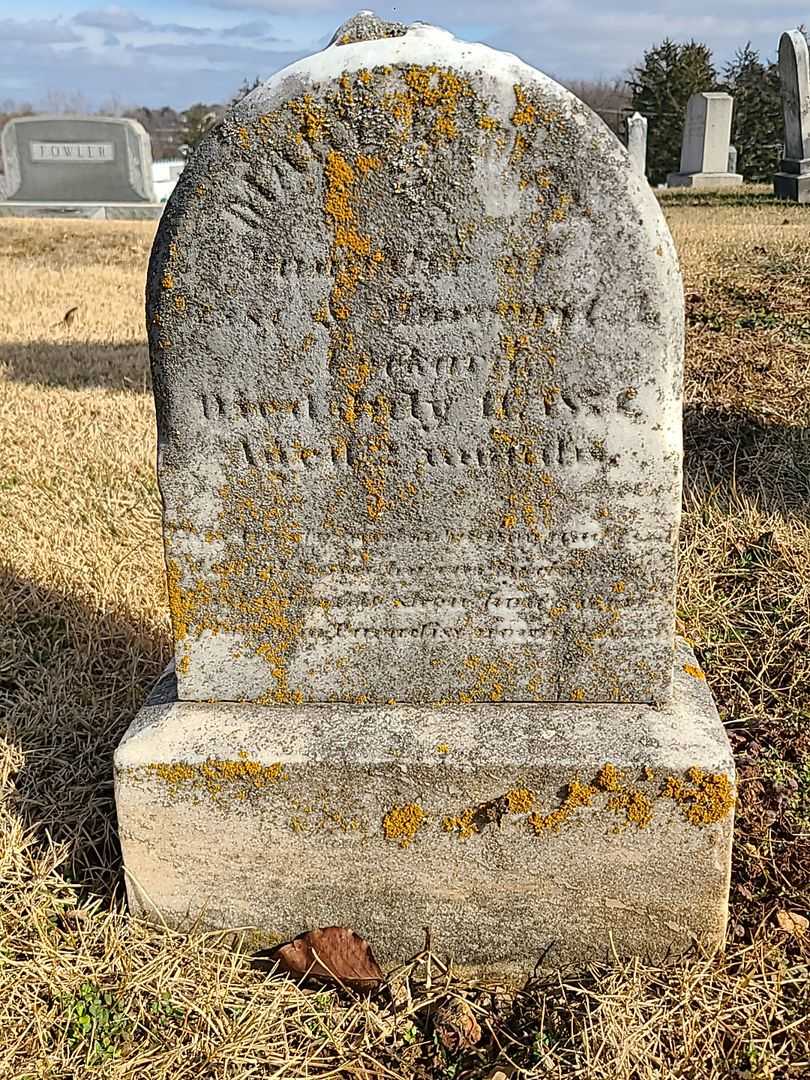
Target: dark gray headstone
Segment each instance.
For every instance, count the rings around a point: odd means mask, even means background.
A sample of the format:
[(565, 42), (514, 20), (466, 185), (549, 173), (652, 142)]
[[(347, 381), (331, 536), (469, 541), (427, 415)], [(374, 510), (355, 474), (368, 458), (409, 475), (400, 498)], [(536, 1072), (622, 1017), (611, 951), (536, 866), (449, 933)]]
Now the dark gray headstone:
[(784, 116), (784, 155), (780, 163), (780, 170), (774, 175), (774, 190), (777, 197), (803, 203), (810, 202), (810, 55), (804, 34), (799, 28), (782, 34), (779, 45), (779, 67)]
[(5, 177), (5, 198), (12, 201), (54, 203), (123, 203), (155, 201), (151, 172), (151, 148), (148, 134), (138, 122), (131, 119), (81, 116), (42, 115), (16, 118), (7, 123), (2, 132), (2, 154)]

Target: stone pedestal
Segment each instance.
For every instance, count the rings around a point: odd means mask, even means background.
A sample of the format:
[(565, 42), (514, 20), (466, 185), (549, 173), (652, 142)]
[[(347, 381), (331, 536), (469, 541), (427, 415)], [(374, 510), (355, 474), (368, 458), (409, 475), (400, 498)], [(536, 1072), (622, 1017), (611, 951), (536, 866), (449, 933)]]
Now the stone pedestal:
[[(774, 175), (774, 194), (776, 198), (783, 199), (799, 203), (810, 203), (810, 171), (799, 173), (782, 171)], [(783, 169), (786, 164), (794, 164), (783, 162)]]
[(667, 176), (667, 187), (725, 188), (738, 186), (743, 183), (742, 175), (725, 172), (717, 173), (699, 172), (701, 173), (672, 173)]
[(164, 203), (54, 203), (7, 201), (0, 201), (0, 217), (45, 218), (76, 218), (96, 220), (156, 220), (160, 218), (165, 207)]
[(274, 943), (312, 928), (333, 924), (349, 926), (368, 939), (385, 968), (420, 950), (428, 926), (435, 949), (452, 957), (461, 970), (515, 977), (528, 976), (542, 955), (547, 965), (582, 964), (616, 953), (656, 958), (686, 949), (695, 940), (710, 948), (722, 941), (726, 920), (733, 813), (733, 766), (728, 744), (705, 681), (690, 650), (680, 643), (676, 655), (673, 702), (665, 709), (629, 704), (498, 704), (445, 707), (320, 705), (290, 707), (179, 702), (172, 673), (166, 675), (129, 729), (115, 756), (116, 795), (130, 906), (178, 925), (197, 918), (201, 926), (255, 928), (257, 943)]

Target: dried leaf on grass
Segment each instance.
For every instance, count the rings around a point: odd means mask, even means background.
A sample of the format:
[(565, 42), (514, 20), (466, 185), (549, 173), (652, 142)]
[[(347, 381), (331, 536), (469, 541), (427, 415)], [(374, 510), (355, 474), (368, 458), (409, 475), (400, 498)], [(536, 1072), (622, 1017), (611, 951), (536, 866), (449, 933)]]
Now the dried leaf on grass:
[(781, 929), (795, 936), (800, 937), (805, 934), (810, 923), (807, 917), (795, 912), (783, 911), (779, 911), (777, 915), (777, 921)]
[(355, 990), (372, 991), (378, 988), (384, 979), (383, 973), (376, 961), (368, 942), (349, 928), (333, 926), (309, 931), (292, 940), (264, 954), (268, 959), (277, 963), (280, 970), (297, 977), (314, 979), (335, 985), (342, 985)]
[(444, 1002), (437, 1010), (433, 1018), (434, 1028), (439, 1040), (446, 1050), (453, 1053), (474, 1048), (482, 1039), (482, 1029), (469, 1003), (460, 997)]

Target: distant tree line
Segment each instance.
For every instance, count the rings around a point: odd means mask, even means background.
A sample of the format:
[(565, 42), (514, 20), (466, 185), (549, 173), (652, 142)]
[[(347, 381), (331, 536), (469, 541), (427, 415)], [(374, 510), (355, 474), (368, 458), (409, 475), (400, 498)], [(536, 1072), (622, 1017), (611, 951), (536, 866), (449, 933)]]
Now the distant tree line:
[[(749, 42), (738, 51), (732, 61), (719, 73), (709, 47), (695, 40), (680, 44), (667, 39), (645, 51), (642, 62), (628, 73), (626, 78), (568, 81), (565, 85), (597, 112), (618, 135), (628, 114), (637, 110), (648, 118), (647, 176), (653, 184), (664, 182), (668, 173), (679, 168), (681, 139), (688, 98), (695, 92), (722, 90), (733, 94), (735, 104), (731, 140), (738, 150), (738, 169), (749, 182), (769, 181), (777, 167), (783, 138), (783, 119), (777, 63), (762, 58)], [(244, 81), (227, 105), (196, 103), (181, 112), (167, 106), (158, 109), (125, 107), (110, 101), (97, 111), (102, 114), (128, 116), (140, 121), (151, 136), (153, 156), (156, 160), (190, 155), (210, 128), (219, 120), (227, 107), (241, 99), (261, 81), (257, 78)], [(42, 111), (59, 112), (92, 112), (77, 95), (51, 94)], [(0, 103), (0, 126), (13, 116), (33, 113), (31, 104)]]

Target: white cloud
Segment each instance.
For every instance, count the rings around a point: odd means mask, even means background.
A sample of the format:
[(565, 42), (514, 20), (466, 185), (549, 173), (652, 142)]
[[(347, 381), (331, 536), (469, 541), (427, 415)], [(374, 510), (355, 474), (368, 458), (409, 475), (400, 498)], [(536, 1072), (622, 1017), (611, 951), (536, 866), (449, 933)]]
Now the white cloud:
[(150, 28), (152, 24), (135, 13), (127, 9), (116, 7), (82, 11), (74, 16), (73, 21), (77, 25), (105, 30), (120, 33), (125, 33)]
[(63, 44), (80, 42), (81, 38), (72, 27), (58, 20), (25, 20), (3, 19), (0, 22), (0, 41), (16, 44)]

